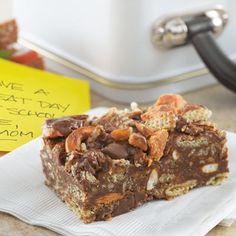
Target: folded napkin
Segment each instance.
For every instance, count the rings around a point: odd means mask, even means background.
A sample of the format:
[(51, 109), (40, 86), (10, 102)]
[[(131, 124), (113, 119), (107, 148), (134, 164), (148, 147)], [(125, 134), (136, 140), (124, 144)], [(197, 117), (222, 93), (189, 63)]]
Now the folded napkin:
[[(210, 186), (192, 190), (187, 194), (170, 201), (158, 200), (147, 203), (128, 213), (115, 217), (110, 221), (96, 222), (89, 224), (82, 223), (67, 207), (64, 203), (60, 201), (52, 191), (44, 185), (44, 177), (39, 156), (39, 151), (41, 147), (41, 139), (39, 138), (19, 148), (0, 159), (0, 211), (6, 212), (11, 214), (30, 224), (43, 226), (64, 235), (68, 235), (72, 236), (79, 235), (116, 236), (114, 235), (145, 236), (159, 235), (166, 236), (179, 235), (183, 236), (188, 235), (203, 235), (225, 218), (236, 208), (236, 161), (234, 160), (236, 153), (236, 145), (234, 144), (236, 139), (236, 134), (232, 133), (227, 133), (228, 139), (230, 166), (230, 175), (228, 180), (220, 186)], [(101, 109), (91, 112), (95, 114), (101, 113), (105, 109)]]

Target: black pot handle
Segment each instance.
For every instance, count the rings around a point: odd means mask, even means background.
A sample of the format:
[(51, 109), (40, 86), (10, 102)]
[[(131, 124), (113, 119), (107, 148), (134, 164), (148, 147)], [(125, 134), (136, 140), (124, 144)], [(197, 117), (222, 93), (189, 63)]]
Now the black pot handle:
[(215, 40), (214, 34), (221, 34), (228, 21), (228, 16), (227, 11), (221, 6), (220, 6), (204, 11), (183, 15), (172, 16), (159, 19), (154, 23), (151, 36), (153, 44), (159, 48), (170, 48), (177, 47), (191, 43), (195, 48), (197, 52), (210, 71), (218, 81), (232, 91), (236, 92), (236, 65), (221, 49)]
[(208, 68), (210, 72), (214, 75), (217, 80), (229, 89), (236, 92), (236, 64), (232, 61), (230, 59), (221, 49), (217, 43), (213, 35), (213, 26), (212, 22), (209, 18), (205, 17), (196, 17), (185, 21), (188, 29), (188, 41), (192, 43), (196, 50), (199, 55)]

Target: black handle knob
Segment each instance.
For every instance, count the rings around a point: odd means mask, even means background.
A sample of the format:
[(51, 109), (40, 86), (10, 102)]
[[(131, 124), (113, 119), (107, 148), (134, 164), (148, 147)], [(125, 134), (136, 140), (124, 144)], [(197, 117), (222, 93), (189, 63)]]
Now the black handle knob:
[(217, 80), (229, 89), (236, 92), (236, 64), (232, 61), (230, 59), (221, 49), (215, 40), (213, 33), (213, 27), (212, 23), (210, 19), (206, 17), (198, 17), (186, 21), (188, 29), (188, 40), (192, 43), (196, 50), (199, 55), (208, 68), (210, 72), (214, 75)]

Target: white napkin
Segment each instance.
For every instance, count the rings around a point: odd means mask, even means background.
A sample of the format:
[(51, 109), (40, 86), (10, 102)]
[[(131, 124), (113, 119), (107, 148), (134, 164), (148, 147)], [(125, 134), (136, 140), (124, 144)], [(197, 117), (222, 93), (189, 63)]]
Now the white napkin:
[(230, 215), (229, 215), (218, 224), (221, 226), (229, 227), (235, 222), (236, 218), (236, 209), (234, 209), (231, 213)]
[(67, 207), (64, 203), (59, 200), (53, 192), (44, 185), (44, 180), (39, 153), (41, 146), (41, 142), (40, 138), (36, 139), (1, 158), (0, 159), (0, 211), (6, 212), (16, 216), (22, 220), (31, 224), (43, 226), (64, 235), (97, 235), (106, 236), (125, 235), (145, 236), (160, 235), (164, 236), (179, 235), (183, 236), (188, 235), (203, 235), (225, 218), (236, 208), (236, 161), (234, 161), (236, 153), (236, 145), (234, 144), (236, 139), (236, 134), (232, 133), (228, 133), (228, 141), (231, 173), (229, 178), (225, 183), (220, 186), (210, 186), (192, 190), (187, 194), (170, 201), (159, 200), (147, 203), (131, 212), (115, 217), (111, 221), (99, 222), (88, 224), (83, 224)]

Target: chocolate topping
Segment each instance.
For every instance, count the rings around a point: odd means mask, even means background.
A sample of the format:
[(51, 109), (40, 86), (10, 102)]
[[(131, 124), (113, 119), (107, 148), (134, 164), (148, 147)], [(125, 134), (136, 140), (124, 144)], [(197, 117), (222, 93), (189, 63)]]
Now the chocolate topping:
[(70, 134), (73, 130), (83, 126), (88, 117), (88, 115), (79, 115), (77, 116), (73, 116), (58, 118), (50, 119), (46, 120), (46, 121), (43, 128), (43, 136), (47, 138), (66, 137)]
[(108, 155), (113, 159), (126, 159), (128, 156), (129, 155), (126, 145), (119, 143), (112, 143), (106, 146), (106, 147), (102, 149), (102, 152)]
[(92, 150), (87, 152), (82, 156), (82, 157), (77, 160), (77, 170), (82, 171), (87, 171), (91, 173), (92, 175), (96, 175), (99, 171), (101, 171), (105, 172), (109, 170), (110, 161), (109, 157), (106, 157), (101, 151), (97, 150)]

